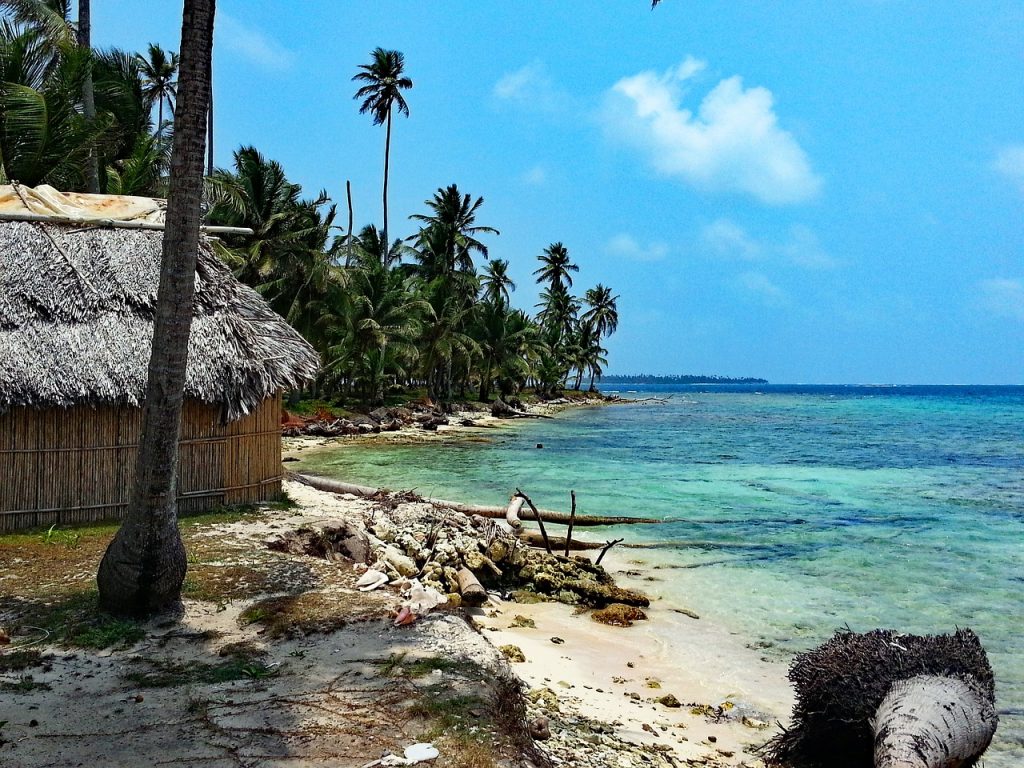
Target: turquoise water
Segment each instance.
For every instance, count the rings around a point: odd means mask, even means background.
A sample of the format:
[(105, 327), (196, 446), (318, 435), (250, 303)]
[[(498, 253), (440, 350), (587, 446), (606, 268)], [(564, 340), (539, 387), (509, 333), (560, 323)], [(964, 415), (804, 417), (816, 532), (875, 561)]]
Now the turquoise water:
[(1024, 765), (1024, 598), (1024, 387), (762, 387), (759, 392), (750, 387), (676, 387), (672, 393), (641, 387), (634, 397), (656, 392), (672, 395), (666, 403), (591, 408), (567, 412), (552, 420), (520, 422), (508, 429), (484, 433), (492, 442), (344, 448), (312, 455), (300, 468), (375, 485), (416, 489), (423, 494), (501, 504), (518, 485), (541, 506), (567, 509), (569, 488), (577, 491), (581, 511), (656, 517), (668, 522), (613, 533), (660, 545), (632, 552), (658, 568), (654, 591), (740, 633), (779, 658), (818, 644), (843, 625), (859, 631), (885, 626), (916, 633), (949, 632), (956, 626), (970, 626), (982, 637), (996, 672), (1001, 725), (986, 764), (998, 768)]

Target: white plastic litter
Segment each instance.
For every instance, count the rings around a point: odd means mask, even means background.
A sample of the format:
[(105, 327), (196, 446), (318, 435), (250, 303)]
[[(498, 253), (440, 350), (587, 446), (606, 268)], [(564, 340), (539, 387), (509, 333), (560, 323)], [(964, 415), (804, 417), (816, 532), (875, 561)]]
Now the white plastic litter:
[(417, 615), (424, 615), (434, 608), (447, 602), (448, 598), (432, 587), (425, 587), (417, 580), (413, 580), (408, 592), (407, 598), (402, 605), (409, 608), (411, 612)]
[(431, 743), (417, 743), (405, 748), (404, 757), (393, 755), (388, 755), (367, 765), (363, 768), (371, 768), (375, 766), (397, 766), (412, 765), (436, 759), (439, 755), (439, 751)]
[(367, 592), (372, 591), (386, 584), (389, 580), (387, 575), (374, 569), (370, 569), (355, 583), (360, 591)]

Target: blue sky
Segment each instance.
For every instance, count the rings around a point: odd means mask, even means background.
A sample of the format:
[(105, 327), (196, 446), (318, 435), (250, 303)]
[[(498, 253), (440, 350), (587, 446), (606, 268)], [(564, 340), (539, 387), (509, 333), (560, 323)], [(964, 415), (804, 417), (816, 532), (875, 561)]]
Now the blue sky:
[[(402, 50), (415, 86), (407, 95), (412, 117), (397, 120), (392, 141), (391, 231), (412, 232), (408, 219), (438, 187), (451, 183), (486, 200), (478, 220), (502, 231), (490, 241), (491, 256), (510, 260), (520, 306), (536, 302), (535, 257), (550, 242), (563, 241), (580, 267), (577, 288), (609, 283), (620, 296), (620, 330), (608, 343), (611, 372), (698, 373), (763, 376), (775, 382), (926, 383), (1024, 383), (1024, 45), (1024, 4), (1012, 1), (813, 0), (666, 0), (653, 13), (643, 0), (374, 2), (219, 0), (215, 47), (216, 159), (228, 166), (233, 148), (252, 143), (312, 194), (323, 188), (343, 203), (345, 179), (353, 184), (357, 225), (378, 221), (384, 132), (358, 113), (351, 76), (375, 46)], [(140, 50), (151, 40), (177, 50), (181, 5), (172, 2), (94, 0), (94, 43)]]

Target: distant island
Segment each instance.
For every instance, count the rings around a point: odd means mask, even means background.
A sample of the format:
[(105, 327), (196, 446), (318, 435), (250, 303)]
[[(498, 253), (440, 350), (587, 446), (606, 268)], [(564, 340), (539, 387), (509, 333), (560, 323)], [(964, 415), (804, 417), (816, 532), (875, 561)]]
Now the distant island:
[(636, 375), (605, 375), (600, 378), (600, 383), (611, 384), (744, 384), (768, 384), (767, 379), (751, 377), (734, 377), (699, 375), (661, 375), (640, 374)]

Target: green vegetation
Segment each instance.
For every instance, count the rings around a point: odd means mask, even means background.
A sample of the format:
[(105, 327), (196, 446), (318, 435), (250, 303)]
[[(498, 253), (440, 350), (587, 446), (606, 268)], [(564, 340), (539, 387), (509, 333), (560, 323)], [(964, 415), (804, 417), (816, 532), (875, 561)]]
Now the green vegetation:
[(165, 660), (137, 660), (136, 664), (146, 668), (130, 671), (123, 676), (126, 680), (141, 688), (161, 688), (195, 684), (213, 684), (241, 680), (260, 680), (277, 674), (276, 668), (266, 665), (264, 652), (247, 643), (237, 643), (222, 649), (220, 655), (226, 657), (224, 661), (213, 664), (191, 661), (186, 664)]
[[(377, 48), (356, 72), (358, 110), (386, 128), (382, 226), (338, 227), (336, 206), (325, 191), (307, 198), (279, 164), (248, 145), (236, 150), (230, 169), (213, 169), (206, 180), (207, 223), (251, 228), (254, 235), (227, 237), (215, 247), (240, 280), (253, 287), (320, 352), (325, 367), (309, 393), (329, 407), (343, 403), (376, 406), (388, 403), (396, 392), (423, 392), (442, 407), (456, 399), (510, 397), (531, 385), (542, 398), (596, 379), (606, 364), (603, 342), (617, 327), (616, 296), (601, 284), (574, 296), (571, 291), (577, 266), (562, 242), (537, 248), (540, 265), (534, 274), (543, 289), (536, 315), (511, 305), (515, 288), (507, 261), (489, 259), (487, 240), (499, 235), (498, 229), (482, 222), (484, 198), (463, 192), (456, 183), (441, 187), (424, 202), (425, 210), (410, 216), (412, 230), (395, 239), (387, 205), (393, 114), (410, 115), (405, 95), (412, 87), (402, 52)], [(0, 183), (49, 184), (66, 191), (85, 191), (91, 161), (99, 160), (99, 188), (103, 193), (166, 196), (176, 92), (177, 55), (151, 43), (144, 53), (79, 48), (67, 4), (27, 0), (0, 6)], [(82, 92), (91, 71), (96, 115), (85, 116)]]

